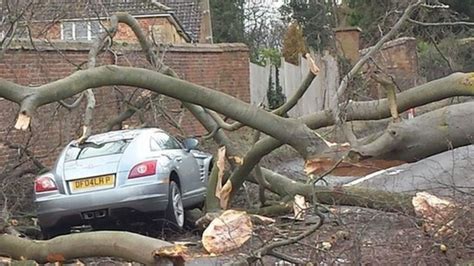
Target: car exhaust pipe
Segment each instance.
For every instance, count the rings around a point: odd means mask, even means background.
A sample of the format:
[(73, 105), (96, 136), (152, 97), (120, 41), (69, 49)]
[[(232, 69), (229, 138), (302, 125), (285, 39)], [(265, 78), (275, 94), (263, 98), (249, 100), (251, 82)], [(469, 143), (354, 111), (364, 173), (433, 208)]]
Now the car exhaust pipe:
[(95, 218), (94, 212), (84, 212), (83, 214), (82, 212), (83, 219), (86, 220), (91, 220)]
[(95, 217), (98, 218), (103, 218), (107, 216), (107, 211), (105, 210), (97, 210), (99, 211), (95, 211)]
[(101, 210), (97, 210), (95, 211), (83, 212), (82, 215), (84, 220), (90, 220), (103, 218), (107, 217), (107, 210), (105, 209)]

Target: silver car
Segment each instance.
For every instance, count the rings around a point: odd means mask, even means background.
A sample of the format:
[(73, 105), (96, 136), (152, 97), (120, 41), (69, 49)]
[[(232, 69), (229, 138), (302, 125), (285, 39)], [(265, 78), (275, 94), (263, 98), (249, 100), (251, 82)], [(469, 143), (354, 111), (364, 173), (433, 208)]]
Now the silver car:
[(184, 209), (202, 204), (205, 198), (207, 181), (213, 156), (195, 149), (198, 143), (196, 139), (186, 139), (182, 143), (161, 129), (136, 129), (116, 131), (90, 136), (86, 142), (79, 145), (73, 141), (63, 150), (52, 170), (35, 178), (35, 201), (39, 223), (46, 238), (67, 232), (70, 227), (82, 225), (93, 225), (99, 221), (125, 219), (143, 214), (147, 216), (164, 213), (166, 218), (178, 227), (184, 227)]

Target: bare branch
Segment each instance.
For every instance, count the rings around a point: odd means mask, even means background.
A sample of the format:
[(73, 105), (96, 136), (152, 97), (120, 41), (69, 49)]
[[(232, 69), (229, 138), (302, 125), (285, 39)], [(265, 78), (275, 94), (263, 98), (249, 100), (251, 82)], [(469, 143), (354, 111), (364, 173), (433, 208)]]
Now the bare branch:
[(302, 82), (299, 87), (289, 99), (281, 106), (273, 111), (273, 113), (281, 116), (285, 114), (294, 107), (304, 94), (307, 90), (311, 84), (312, 82), (319, 72), (319, 70), (310, 54), (307, 54), (306, 57), (308, 60), (310, 65), (310, 69)]
[(72, 103), (70, 103), (70, 104), (63, 100), (60, 100), (59, 103), (64, 107), (69, 110), (71, 110), (79, 106), (79, 105), (83, 98), (84, 94), (85, 93), (81, 93), (77, 99)]
[(422, 22), (409, 18), (408, 21), (415, 24), (423, 26), (430, 26), (428, 27), (435, 26), (433, 27), (442, 26), (467, 26), (471, 27), (474, 26), (474, 22), (462, 21), (444, 22)]
[(324, 222), (325, 218), (323, 214), (318, 211), (315, 213), (318, 215), (319, 219), (318, 223), (314, 225), (311, 226), (302, 233), (298, 235), (295, 237), (291, 237), (287, 239), (281, 240), (274, 242), (272, 242), (260, 248), (254, 252), (255, 255), (246, 260), (250, 263), (254, 262), (259, 259), (263, 256), (269, 254), (273, 249), (293, 244), (303, 239), (312, 234), (322, 226)]

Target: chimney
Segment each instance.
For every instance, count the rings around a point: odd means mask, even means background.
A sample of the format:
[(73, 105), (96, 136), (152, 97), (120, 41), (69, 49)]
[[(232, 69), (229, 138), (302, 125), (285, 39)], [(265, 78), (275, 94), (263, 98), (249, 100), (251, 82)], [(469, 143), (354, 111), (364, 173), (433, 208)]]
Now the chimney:
[(201, 22), (200, 26), (199, 43), (213, 43), (212, 32), (211, 14), (210, 9), (210, 5), (209, 0), (201, 0), (200, 2)]
[(353, 64), (359, 59), (359, 52), (360, 46), (359, 42), (361, 29), (357, 27), (345, 27), (343, 28), (339, 28), (335, 30), (336, 42), (337, 51), (338, 55), (342, 56), (346, 58)]

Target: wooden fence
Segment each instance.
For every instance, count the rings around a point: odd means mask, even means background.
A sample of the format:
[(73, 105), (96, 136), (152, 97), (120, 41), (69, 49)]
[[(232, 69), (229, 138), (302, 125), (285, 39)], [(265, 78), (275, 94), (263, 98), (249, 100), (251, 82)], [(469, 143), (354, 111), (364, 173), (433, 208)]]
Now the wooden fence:
[[(335, 94), (339, 81), (339, 74), (337, 60), (332, 56), (328, 54), (322, 56), (316, 56), (316, 63), (320, 69), (319, 75), (315, 78), (306, 92), (294, 108), (288, 113), (292, 117), (296, 117), (312, 113), (318, 111), (330, 108), (330, 100)], [(299, 65), (294, 65), (287, 62), (282, 58), (281, 66), (279, 70), (278, 78), (284, 94), (288, 98), (297, 90), (309, 70), (308, 61), (301, 56)], [(272, 81), (276, 80), (274, 68), (269, 65), (261, 66), (250, 63), (250, 81), (251, 103), (257, 105), (263, 102), (267, 105), (267, 99), (266, 95), (269, 85), (269, 75), (272, 75)]]

